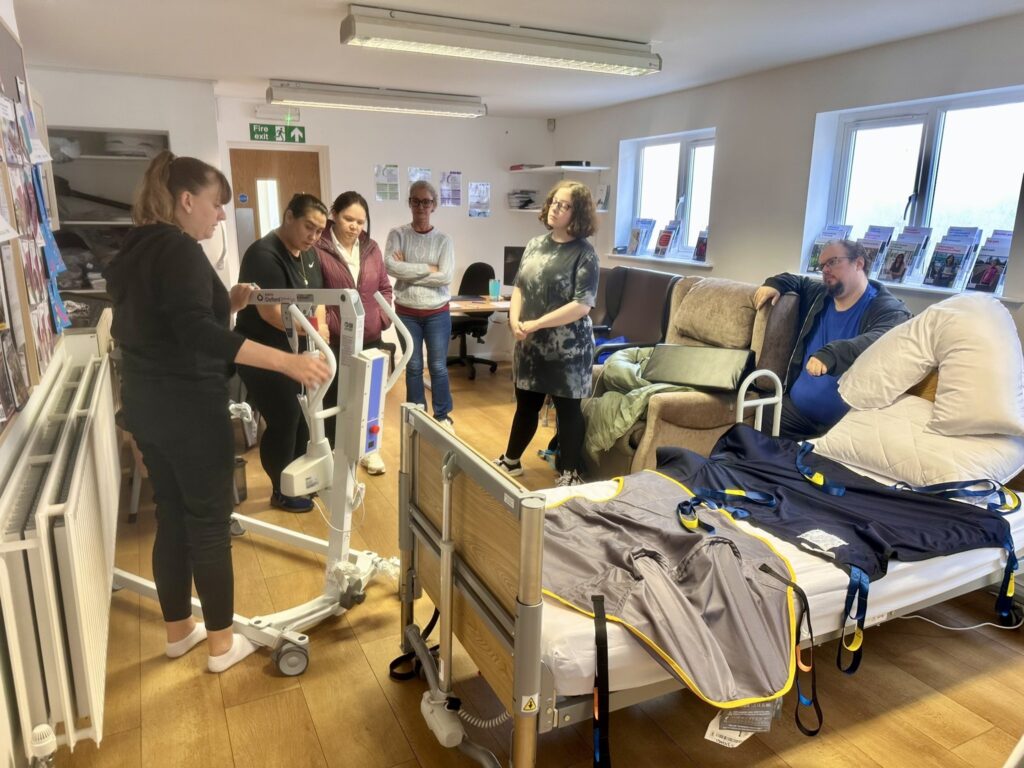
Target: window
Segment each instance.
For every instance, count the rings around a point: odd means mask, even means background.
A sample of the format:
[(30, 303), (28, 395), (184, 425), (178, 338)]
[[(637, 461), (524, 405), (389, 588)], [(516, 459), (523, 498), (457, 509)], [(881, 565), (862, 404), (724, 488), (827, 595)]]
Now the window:
[(862, 237), (870, 225), (893, 226), (897, 235), (906, 226), (924, 226), (933, 229), (927, 253), (916, 261), (915, 269), (904, 278), (904, 283), (921, 284), (933, 248), (951, 227), (979, 227), (982, 231), (982, 242), (996, 230), (1013, 230), (1020, 198), (1024, 161), (1024, 92), (994, 96), (972, 96), (842, 115), (839, 120), (839, 138), (828, 213), (829, 222), (850, 225), (853, 239)]
[[(700, 230), (708, 229), (714, 156), (714, 131), (704, 130), (664, 136), (622, 141), (620, 153), (620, 200), (630, 217), (618, 219), (616, 232), (618, 244), (629, 243), (638, 218), (654, 221), (650, 239), (635, 255), (654, 255), (662, 229), (670, 228), (676, 231), (667, 254), (656, 254), (661, 258), (690, 259)], [(622, 188), (623, 183), (633, 187)]]
[(257, 179), (257, 204), (259, 216), (260, 238), (280, 226), (280, 210), (277, 179)]

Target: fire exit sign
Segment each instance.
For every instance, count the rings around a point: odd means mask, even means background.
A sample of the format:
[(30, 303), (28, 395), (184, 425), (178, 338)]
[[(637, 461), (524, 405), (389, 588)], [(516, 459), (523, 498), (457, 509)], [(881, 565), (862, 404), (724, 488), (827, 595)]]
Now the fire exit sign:
[(251, 141), (266, 142), (306, 143), (305, 130), (304, 126), (249, 123)]

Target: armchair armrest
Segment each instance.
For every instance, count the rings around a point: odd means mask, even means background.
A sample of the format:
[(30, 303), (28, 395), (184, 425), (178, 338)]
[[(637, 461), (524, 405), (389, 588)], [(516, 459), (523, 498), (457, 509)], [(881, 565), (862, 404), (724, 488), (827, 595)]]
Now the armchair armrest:
[(608, 325), (600, 325), (594, 324), (592, 327), (593, 332), (595, 335), (602, 334), (606, 334), (610, 333), (611, 327)]
[(737, 392), (682, 391), (654, 394), (649, 401), (644, 434), (639, 443), (631, 468), (633, 472), (656, 467), (656, 450), (661, 447), (682, 447), (708, 456), (717, 439), (736, 422)]

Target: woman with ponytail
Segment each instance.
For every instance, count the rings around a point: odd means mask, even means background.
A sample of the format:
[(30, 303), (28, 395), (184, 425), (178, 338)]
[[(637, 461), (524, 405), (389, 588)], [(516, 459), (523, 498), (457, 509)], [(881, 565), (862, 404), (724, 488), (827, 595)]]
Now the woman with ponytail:
[[(280, 372), (309, 387), (326, 380), (329, 371), (323, 361), (290, 354), (243, 338), (229, 330), (230, 315), (246, 305), (255, 286), (237, 285), (227, 292), (198, 243), (213, 236), (232, 191), (221, 171), (193, 157), (176, 157), (165, 150), (151, 161), (135, 198), (132, 229), (105, 275), (114, 306), (113, 333), (121, 347), (124, 414), (149, 470), (157, 511), (157, 528), (152, 557), (154, 578), (165, 624), (167, 657), (178, 658), (206, 639), (209, 651), (208, 670), (221, 672), (256, 650), (249, 640), (233, 633), (233, 577), (229, 527), (233, 505), (234, 437), (229, 415), (228, 377), (234, 362)], [(191, 598), (193, 581), (202, 606), (205, 625), (193, 620)]]

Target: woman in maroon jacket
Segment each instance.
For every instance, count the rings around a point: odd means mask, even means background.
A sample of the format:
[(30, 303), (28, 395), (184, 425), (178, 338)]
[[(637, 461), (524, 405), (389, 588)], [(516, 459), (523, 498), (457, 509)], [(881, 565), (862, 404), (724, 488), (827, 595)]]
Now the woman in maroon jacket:
[[(389, 318), (383, 313), (373, 297), (377, 290), (392, 304), (392, 286), (388, 277), (380, 248), (370, 236), (370, 219), (368, 205), (364, 197), (354, 190), (338, 195), (330, 209), (330, 225), (325, 228), (315, 248), (320, 258), (325, 288), (357, 289), (365, 312), (364, 323), (363, 348), (380, 348), (382, 332), (391, 324)], [(338, 353), (340, 349), (340, 320), (338, 307), (328, 307), (328, 320), (331, 347)], [(377, 475), (385, 473), (385, 465), (376, 451), (364, 457), (361, 463), (369, 474)], [(337, 401), (337, 377), (325, 396), (324, 407), (333, 407)], [(325, 425), (327, 436), (333, 446), (336, 419), (330, 418)]]

